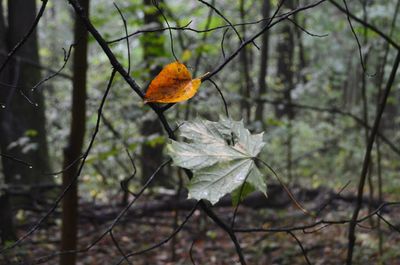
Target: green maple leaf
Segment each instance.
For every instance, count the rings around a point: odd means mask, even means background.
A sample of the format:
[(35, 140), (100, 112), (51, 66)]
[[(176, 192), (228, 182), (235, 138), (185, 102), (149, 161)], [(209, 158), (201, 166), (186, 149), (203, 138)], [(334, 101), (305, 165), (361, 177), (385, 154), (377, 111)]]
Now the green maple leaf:
[(245, 128), (242, 121), (235, 121), (228, 119), (221, 118), (219, 122), (197, 119), (192, 122), (185, 122), (180, 128), (180, 135), (187, 140), (184, 142), (173, 141), (167, 146), (167, 150), (173, 161), (174, 165), (191, 170), (194, 174), (188, 186), (189, 194), (189, 198), (193, 198), (198, 200), (205, 199), (214, 204), (224, 195), (232, 192), (246, 182), (266, 195), (266, 183), (261, 173), (254, 162), (255, 158), (259, 153), (265, 144), (262, 138), (263, 133), (253, 135)]

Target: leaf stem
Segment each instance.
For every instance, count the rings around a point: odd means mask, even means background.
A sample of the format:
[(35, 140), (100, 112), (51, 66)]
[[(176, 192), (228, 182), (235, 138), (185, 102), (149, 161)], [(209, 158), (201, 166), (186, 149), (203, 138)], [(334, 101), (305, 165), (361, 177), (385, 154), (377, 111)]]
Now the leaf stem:
[(316, 216), (303, 207), (300, 203), (294, 196), (293, 194), (271, 166), (269, 164), (262, 160), (256, 157), (253, 158), (258, 161), (268, 168), (273, 174), (280, 184), (285, 191), (293, 202), (297, 208), (298, 208), (304, 213), (307, 215), (312, 217), (315, 218)]

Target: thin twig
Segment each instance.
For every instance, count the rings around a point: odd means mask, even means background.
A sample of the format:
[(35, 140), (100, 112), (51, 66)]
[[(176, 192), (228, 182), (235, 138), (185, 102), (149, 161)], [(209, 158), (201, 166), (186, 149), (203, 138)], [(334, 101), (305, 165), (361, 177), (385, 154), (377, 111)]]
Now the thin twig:
[[(168, 242), (174, 237), (182, 230), (185, 225), (189, 220), (196, 210), (200, 202), (196, 203), (196, 204), (185, 218), (184, 220), (168, 237), (161, 241), (145, 249), (130, 253), (127, 255), (125, 256), (129, 257), (143, 254), (151, 251), (163, 245)], [(117, 265), (121, 264), (121, 263), (123, 260), (124, 259), (120, 259), (116, 264)]]
[(365, 154), (364, 157), (357, 194), (357, 201), (352, 217), (352, 219), (349, 225), (348, 242), (348, 251), (346, 261), (347, 265), (352, 265), (353, 252), (355, 244), (356, 237), (355, 236), (355, 231), (358, 215), (362, 205), (364, 189), (365, 182), (367, 175), (370, 163), (371, 157), (371, 153), (376, 136), (378, 132), (381, 119), (386, 106), (387, 100), (394, 82), (399, 65), (400, 61), (400, 50), (399, 50), (396, 57), (395, 61), (385, 88), (381, 102), (371, 131), (369, 136)]
[(399, 44), (389, 36), (383, 32), (373, 25), (359, 18), (344, 8), (335, 1), (333, 0), (329, 0), (329, 2), (342, 12), (344, 13), (357, 22), (368, 28), (376, 33), (381, 37), (387, 42), (389, 43), (398, 50), (400, 50), (400, 44)]
[(0, 73), (2, 73), (2, 72), (9, 61), (13, 56), (24, 44), (34, 32), (39, 22), (45, 11), (48, 0), (41, 0), (42, 4), (36, 17), (28, 31), (23, 37), (14, 47), (7, 55), (6, 59), (5, 60), (0, 67)]
[(301, 249), (303, 255), (308, 265), (311, 265), (311, 263), (307, 255), (307, 251), (304, 248), (301, 242), (296, 236), (293, 232), (289, 231), (287, 233), (291, 235), (294, 238)]
[(127, 48), (128, 64), (128, 69), (127, 71), (129, 75), (131, 71), (131, 63), (130, 48), (130, 44), (129, 40), (128, 35), (127, 23), (125, 18), (123, 14), (115, 2), (113, 2), (113, 3), (119, 14), (122, 20), (123, 21), (126, 38), (127, 46), (126, 44)]
[(133, 265), (133, 264), (126, 255), (120, 246), (118, 242), (115, 238), (111, 229), (109, 232), (109, 234), (114, 244), (121, 255), (128, 264)]
[(345, 6), (346, 11), (346, 15), (350, 28), (355, 39), (358, 47), (358, 51), (362, 68), (365, 74), (367, 72), (363, 57), (362, 52), (362, 48), (360, 42), (352, 24), (349, 13), (349, 11), (346, 0), (342, 0)]
[(64, 60), (63, 58), (64, 63), (62, 65), (58, 70), (47, 77), (40, 81), (35, 85), (31, 88), (31, 91), (34, 91), (40, 86), (44, 83), (53, 78), (57, 76), (62, 72), (69, 60), (73, 47), (77, 44), (72, 44), (69, 46), (68, 53), (63, 47), (64, 55)]
[(193, 256), (193, 252), (194, 246), (196, 242), (196, 240), (193, 240), (189, 249), (189, 255), (192, 265), (196, 265), (196, 263)]
[(211, 78), (207, 80), (212, 83), (217, 90), (220, 95), (224, 105), (226, 116), (229, 118), (230, 117), (228, 109), (228, 106), (224, 96), (221, 90), (215, 82), (214, 82)]
[[(172, 161), (169, 159), (160, 165), (147, 180), (135, 197), (123, 208), (112, 222), (104, 232), (88, 245), (84, 248), (75, 250), (71, 250), (56, 252), (44, 257), (38, 259), (35, 264), (38, 264), (46, 262), (53, 258), (57, 256), (70, 254), (75, 253), (84, 253), (89, 251), (108, 234), (112, 231), (115, 226), (119, 223), (122, 218), (132, 206), (141, 196), (154, 180), (156, 176), (164, 166), (165, 166)], [(126, 254), (122, 260), (123, 261), (125, 257), (127, 258), (130, 256)]]
[(45, 215), (40, 218), (38, 222), (23, 235), (20, 237), (13, 243), (7, 246), (0, 250), (0, 254), (7, 250), (11, 249), (17, 246), (30, 236), (36, 231), (37, 231), (43, 222), (54, 212), (65, 195), (71, 187), (72, 187), (79, 177), (85, 164), (86, 159), (90, 152), (99, 130), (100, 124), (100, 117), (106, 100), (112, 84), (116, 72), (117, 71), (113, 69), (105, 92), (101, 101), (100, 105), (98, 109), (98, 114), (95, 128), (88, 146), (84, 154), (76, 175), (71, 180), (59, 196), (58, 196), (53, 205), (46, 213)]
[(197, 0), (212, 9), (225, 21), (228, 23), (228, 24), (233, 30), (236, 34), (241, 43), (243, 43), (243, 40), (240, 34), (237, 30), (235, 26), (231, 23), (229, 19), (228, 19), (213, 5), (207, 2), (202, 0)]
[(29, 168), (33, 168), (33, 166), (29, 163), (26, 162), (11, 155), (6, 154), (2, 153), (0, 153), (0, 157), (2, 157), (9, 160), (19, 163), (28, 167)]
[(156, 0), (153, 0), (152, 2), (153, 4), (157, 9), (163, 18), (166, 23), (167, 24), (170, 38), (171, 47), (171, 51), (173, 56), (175, 60), (175, 61), (179, 62), (179, 60), (176, 55), (174, 49), (174, 42), (171, 28), (167, 18), (166, 17), (159, 6)]
[(287, 194), (296, 206), (304, 213), (309, 216), (314, 217), (315, 217), (315, 215), (311, 213), (302, 206), (297, 200), (289, 189), (286, 185), (278, 175), (275, 171), (269, 164), (262, 160), (258, 158), (253, 158), (256, 160), (260, 162), (270, 170), (283, 188)]

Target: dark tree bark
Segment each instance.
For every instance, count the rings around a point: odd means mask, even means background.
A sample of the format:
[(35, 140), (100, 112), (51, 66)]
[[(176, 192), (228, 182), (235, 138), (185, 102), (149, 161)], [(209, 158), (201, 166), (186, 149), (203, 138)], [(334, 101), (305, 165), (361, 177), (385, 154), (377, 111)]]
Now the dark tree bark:
[[(242, 84), (241, 94), (243, 98), (241, 102), (241, 113), (243, 113), (243, 117), (249, 122), (251, 121), (251, 112), (250, 97), (252, 85), (252, 81), (250, 75), (249, 55), (247, 47), (244, 47), (240, 54), (240, 63), (242, 68), (242, 72), (241, 79), (245, 81)], [(240, 0), (240, 11), (241, 23), (245, 22), (244, 0)], [(246, 33), (246, 27), (244, 24), (242, 27), (243, 36), (245, 39)]]
[(1, 240), (0, 242), (3, 246), (7, 241), (14, 241), (16, 240), (16, 236), (15, 229), (13, 223), (13, 217), (10, 200), (9, 199), (9, 195), (6, 193), (2, 194), (0, 194), (0, 236)]
[[(396, 125), (396, 120), (392, 117), (398, 117), (400, 109), (397, 104), (400, 100), (400, 94), (399, 90), (395, 90), (392, 92), (392, 96), (395, 100), (387, 102), (387, 106), (384, 114), (382, 118), (381, 126), (381, 130), (394, 130), (398, 129), (398, 122)], [(389, 54), (391, 46), (388, 42), (385, 42), (382, 48), (384, 52), (379, 60), (379, 68), (377, 73), (377, 77), (374, 79), (376, 84), (378, 88), (377, 99), (377, 103), (379, 103), (384, 84), (385, 74), (385, 66), (389, 63), (391, 58)], [(396, 4), (390, 28), (389, 36), (392, 37), (396, 29), (397, 24), (396, 23), (398, 16), (400, 8), (400, 1), (397, 1)]]
[[(1, 245), (10, 240), (15, 240), (16, 238), (15, 230), (13, 224), (13, 216), (11, 208), (11, 204), (7, 192), (0, 192), (0, 231)], [(0, 53), (2, 57), (7, 51), (6, 42), (5, 44), (6, 34), (6, 30), (4, 22), (2, 1), (0, 3)], [(4, 73), (0, 77), (0, 82), (7, 82), (7, 77)], [(4, 102), (0, 102), (1, 105)], [(0, 179), (0, 185), (2, 182)], [(1, 89), (6, 89), (2, 87)]]
[[(277, 107), (276, 110), (276, 114), (278, 118), (286, 116), (288, 120), (288, 132), (286, 141), (287, 151), (287, 175), (290, 181), (292, 178), (292, 121), (294, 117), (294, 110), (291, 105), (292, 101), (293, 79), (294, 75), (293, 71), (294, 45), (294, 38), (295, 34), (292, 24), (286, 23), (281, 26), (279, 40), (277, 46), (278, 59), (277, 62), (277, 69), (278, 85), (282, 92), (282, 101), (285, 103), (283, 108)], [(284, 6), (293, 10), (293, 0), (290, 0), (285, 2)]]
[[(141, 40), (143, 49), (143, 58), (146, 63), (146, 69), (150, 69), (149, 76), (149, 80), (157, 75), (162, 68), (161, 66), (156, 64), (156, 59), (166, 55), (164, 47), (164, 39), (162, 33), (158, 32), (144, 36)], [(141, 159), (142, 179), (144, 180), (156, 170), (163, 161), (163, 144), (151, 145), (143, 142), (141, 154)], [(143, 122), (141, 129), (141, 133), (144, 137), (148, 137), (152, 135), (162, 135), (162, 127), (157, 117), (145, 115), (148, 117)], [(144, 24), (156, 24), (163, 27), (162, 18), (153, 5), (151, 0), (144, 0), (143, 2), (145, 6), (144, 19)], [(161, 174), (157, 183), (162, 184), (166, 184), (169, 179), (162, 177), (164, 172), (160, 172)]]
[[(277, 69), (278, 85), (281, 89), (282, 93), (282, 100), (286, 103), (284, 107), (276, 109), (276, 113), (278, 118), (286, 115), (290, 120), (294, 115), (292, 107), (291, 109), (292, 95), (291, 95), (293, 88), (293, 70), (294, 40), (294, 34), (292, 26), (288, 23), (284, 23), (281, 28), (280, 33), (279, 40), (276, 48), (278, 57), (277, 60)], [(291, 1), (285, 1), (287, 7), (291, 7), (292, 4)]]
[[(307, 83), (306, 76), (304, 73), (304, 71), (307, 66), (307, 60), (305, 51), (303, 43), (302, 32), (302, 30), (298, 27), (294, 27), (294, 29), (298, 46), (298, 61), (297, 82)], [(305, 18), (301, 21), (300, 22), (297, 14), (295, 14), (293, 18), (296, 23), (301, 25), (306, 28), (306, 20)]]
[[(37, 37), (35, 31), (13, 57), (0, 75), (0, 103), (6, 107), (0, 109), (0, 149), (2, 153), (22, 160), (31, 164), (32, 168), (23, 165), (5, 157), (2, 157), (2, 166), (4, 181), (8, 184), (37, 184), (43, 181), (51, 181), (51, 177), (46, 176), (42, 173), (50, 171), (45, 128), (45, 110), (43, 94), (39, 91), (31, 92), (30, 88), (40, 80), (40, 70), (35, 66), (39, 64)], [(7, 5), (8, 11), (8, 24), (5, 23), (2, 3), (0, 3), (0, 62), (3, 63), (8, 53), (23, 37), (31, 26), (36, 16), (36, 0), (9, 0)], [(15, 239), (15, 234), (12, 224), (13, 214), (9, 196), (5, 193), (0, 195), (1, 204), (0, 215), (0, 226), (2, 241)], [(21, 139), (29, 140), (23, 144)], [(39, 194), (33, 194), (34, 198)]]
[[(3, 172), (5, 176), (6, 182), (16, 184), (28, 184), (37, 183), (44, 180), (51, 180), (42, 173), (50, 171), (46, 138), (45, 123), (45, 113), (44, 99), (42, 93), (38, 90), (32, 93), (29, 89), (40, 80), (40, 70), (34, 64), (39, 65), (38, 47), (37, 42), (36, 32), (34, 32), (23, 46), (17, 52), (1, 76), (1, 81), (16, 87), (5, 86), (1, 86), (0, 93), (0, 101), (5, 105), (5, 109), (0, 109), (0, 145), (3, 152), (30, 163), (33, 167), (23, 167), (11, 160), (3, 158)], [(8, 29), (6, 29), (5, 39), (1, 40), (6, 44), (6, 50), (9, 51), (20, 41), (28, 30), (35, 18), (36, 5), (34, 0), (10, 0), (8, 3)], [(23, 137), (28, 137), (31, 149), (26, 144), (22, 146), (19, 143), (10, 149), (10, 144), (17, 141)], [(26, 64), (28, 59), (32, 64)], [(0, 57), (4, 58), (3, 51)], [(23, 95), (29, 98), (30, 102)]]
[[(73, 56), (73, 81), (72, 104), (72, 116), (68, 146), (64, 149), (64, 168), (70, 165), (80, 156), (81, 156), (86, 128), (86, 88), (87, 70), (88, 66), (87, 62), (88, 34), (87, 30), (78, 17), (76, 17), (74, 29), (75, 49)], [(62, 200), (62, 229), (61, 250), (73, 250), (77, 248), (77, 234), (78, 212), (78, 183), (75, 182)], [(64, 188), (70, 183), (77, 173), (78, 164), (76, 163), (63, 173), (63, 184)], [(76, 263), (76, 253), (60, 256), (60, 265), (72, 265)], [(89, 12), (89, 0), (80, 0), (80, 3), (87, 12)]]
[[(258, 99), (262, 98), (262, 96), (266, 94), (267, 90), (267, 86), (266, 79), (268, 72), (268, 62), (269, 58), (268, 54), (269, 48), (269, 30), (262, 34), (261, 40), (262, 44), (261, 45), (261, 51), (260, 66), (258, 80)], [(263, 120), (264, 120), (264, 102), (258, 102), (256, 109), (256, 120), (261, 122), (261, 124), (264, 124)], [(264, 0), (262, 10), (262, 17), (267, 18), (269, 17), (271, 7), (270, 6), (270, 0)], [(263, 28), (267, 22), (266, 20), (262, 25)]]

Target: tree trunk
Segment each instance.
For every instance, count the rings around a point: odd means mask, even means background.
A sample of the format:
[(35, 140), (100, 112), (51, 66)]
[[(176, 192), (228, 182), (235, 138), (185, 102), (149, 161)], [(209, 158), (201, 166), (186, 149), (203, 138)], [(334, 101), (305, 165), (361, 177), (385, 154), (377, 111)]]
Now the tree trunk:
[[(72, 104), (72, 116), (68, 146), (64, 149), (64, 168), (70, 165), (81, 155), (86, 128), (86, 86), (87, 70), (88, 66), (87, 61), (88, 37), (88, 32), (77, 16), (75, 18), (74, 35), (75, 43), (77, 43), (73, 56), (73, 81)], [(77, 248), (77, 234), (78, 212), (78, 183), (74, 182), (70, 189), (65, 195), (62, 202), (62, 227), (61, 250), (73, 250)], [(63, 173), (63, 187), (65, 188), (73, 179), (77, 173), (78, 164), (75, 164)], [(60, 265), (72, 265), (76, 263), (76, 254), (73, 253), (60, 256)], [(81, 6), (85, 9), (88, 15), (89, 9), (89, 0), (80, 0)]]
[(5, 245), (8, 241), (14, 241), (16, 240), (16, 236), (15, 229), (13, 223), (13, 213), (11, 208), (11, 204), (9, 199), (9, 195), (6, 193), (2, 194), (0, 194), (0, 231), (1, 245)]
[[(11, 208), (11, 204), (7, 192), (0, 192), (0, 239), (1, 239), (0, 243), (3, 245), (8, 241), (14, 241), (16, 238), (15, 230), (13, 224), (13, 216)], [(2, 58), (5, 53), (6, 55), (7, 50), (5, 41), (6, 39), (6, 30), (4, 22), (2, 2), (0, 2), (0, 54)], [(7, 77), (4, 73), (0, 76), (0, 80), (2, 83), (7, 82)], [(4, 87), (0, 87), (1, 90), (8, 89)], [(3, 180), (0, 179), (0, 184), (3, 184)], [(2, 101), (0, 104), (4, 104)], [(9, 69), (5, 69), (6, 71)]]
[(285, 116), (289, 118), (293, 118), (294, 113), (290, 105), (292, 100), (292, 96), (291, 93), (293, 89), (293, 72), (292, 68), (293, 66), (294, 44), (294, 36), (291, 25), (287, 23), (282, 25), (279, 38), (279, 41), (277, 45), (277, 52), (278, 56), (277, 63), (277, 69), (278, 85), (281, 89), (282, 93), (282, 99), (285, 103), (283, 108), (277, 108), (276, 111), (278, 118)]
[[(305, 51), (303, 43), (302, 32), (302, 30), (298, 27), (294, 27), (294, 29), (298, 46), (298, 64), (299, 62), (297, 69), (298, 69), (297, 74), (297, 82), (305, 83), (307, 82), (307, 78), (306, 77), (305, 72), (304, 72), (307, 66), (307, 60)], [(305, 17), (302, 21), (299, 21), (298, 16), (296, 13), (293, 18), (296, 23), (302, 25), (302, 27), (306, 28), (306, 21)]]
[[(260, 66), (258, 80), (258, 99), (260, 99), (266, 94), (267, 90), (267, 86), (266, 79), (268, 72), (268, 63), (269, 55), (268, 57), (269, 43), (269, 32), (268, 30), (262, 35), (261, 39), (262, 43), (261, 50)], [(260, 122), (264, 126), (264, 102), (258, 102), (256, 109), (256, 120)], [(262, 18), (268, 18), (270, 13), (270, 0), (264, 0), (262, 10)], [(262, 25), (263, 28), (269, 21), (265, 21)]]
[[(164, 39), (161, 32), (151, 34), (144, 36), (141, 40), (143, 51), (143, 58), (146, 63), (146, 69), (150, 69), (149, 76), (149, 80), (157, 75), (162, 68), (160, 65), (156, 65), (156, 59), (166, 55), (164, 47)], [(145, 181), (157, 168), (162, 163), (163, 157), (163, 144), (158, 143), (154, 145), (149, 144), (145, 142), (142, 145), (141, 158), (142, 180)], [(150, 116), (146, 115), (147, 117), (143, 122), (141, 129), (141, 134), (146, 138), (153, 135), (162, 135), (162, 128), (158, 119), (152, 115)], [(161, 17), (153, 5), (151, 0), (144, 0), (145, 9), (144, 18), (145, 25), (155, 23), (162, 27), (163, 25)], [(155, 182), (159, 184), (167, 184), (169, 179), (162, 177), (164, 171), (163, 169), (159, 178), (160, 181)]]
[[(242, 98), (241, 105), (241, 113), (243, 113), (244, 118), (247, 122), (251, 122), (251, 108), (250, 101), (252, 82), (250, 75), (249, 55), (247, 47), (244, 47), (240, 53), (240, 62), (242, 69), (242, 74), (241, 79), (245, 81), (242, 84), (241, 94)], [(241, 23), (245, 22), (244, 0), (240, 0), (240, 11)], [(246, 35), (246, 27), (243, 23), (242, 30), (244, 39)]]
[[(3, 171), (7, 183), (18, 184), (36, 184), (41, 181), (50, 181), (51, 177), (42, 174), (50, 171), (46, 138), (45, 123), (45, 110), (43, 94), (39, 91), (31, 92), (30, 88), (40, 80), (40, 71), (35, 65), (26, 63), (27, 59), (37, 65), (39, 64), (38, 48), (37, 41), (36, 32), (34, 32), (27, 41), (18, 51), (9, 63), (9, 65), (2, 74), (1, 80), (15, 87), (6, 86), (2, 86), (0, 90), (0, 100), (5, 106), (0, 112), (0, 144), (2, 152), (32, 164), (32, 168), (24, 167), (17, 163), (11, 160), (3, 158)], [(8, 27), (5, 40), (7, 52), (11, 50), (25, 35), (35, 18), (36, 5), (34, 0), (10, 0), (8, 3)], [(1, 58), (5, 58), (3, 51)], [(21, 141), (25, 138), (28, 142)]]
[[(288, 120), (286, 145), (287, 147), (287, 175), (290, 181), (292, 178), (292, 120), (294, 117), (294, 111), (291, 105), (292, 104), (293, 76), (294, 41), (294, 31), (292, 25), (286, 23), (281, 26), (280, 37), (277, 46), (278, 60), (277, 69), (278, 85), (282, 91), (282, 101), (285, 103), (283, 107), (277, 106), (276, 111), (277, 117), (280, 118), (286, 116)], [(293, 9), (293, 1), (285, 1), (285, 7)]]
[[(5, 85), (0, 85), (0, 102), (4, 107), (0, 107), (0, 149), (3, 154), (20, 159), (32, 165), (32, 168), (20, 164), (9, 158), (2, 156), (2, 166), (4, 181), (8, 184), (21, 184), (28, 185), (53, 180), (42, 173), (50, 171), (45, 128), (45, 110), (43, 94), (39, 91), (31, 92), (30, 88), (40, 80), (40, 70), (35, 66), (39, 64), (38, 48), (36, 31), (34, 31), (23, 46), (18, 50), (0, 75), (0, 82)], [(36, 13), (36, 0), (9, 0), (7, 5), (8, 11), (8, 22), (6, 28), (2, 3), (0, 3), (0, 63), (3, 63), (8, 53), (25, 35), (35, 19)], [(13, 215), (9, 196), (3, 193), (0, 198), (2, 206), (0, 210), (0, 226), (2, 241), (16, 239), (12, 223)], [(33, 194), (34, 198), (40, 194)]]

